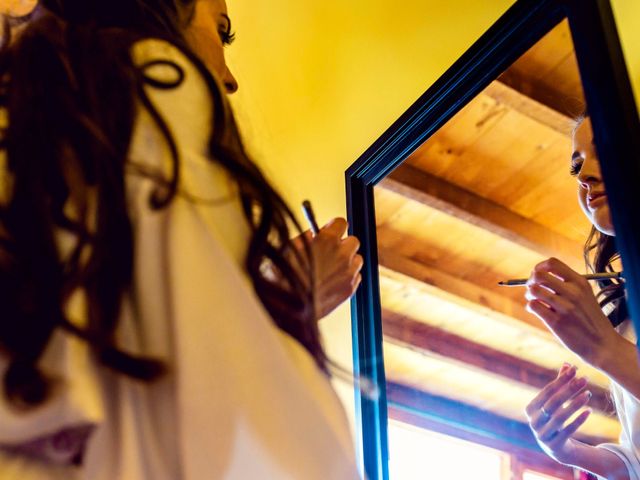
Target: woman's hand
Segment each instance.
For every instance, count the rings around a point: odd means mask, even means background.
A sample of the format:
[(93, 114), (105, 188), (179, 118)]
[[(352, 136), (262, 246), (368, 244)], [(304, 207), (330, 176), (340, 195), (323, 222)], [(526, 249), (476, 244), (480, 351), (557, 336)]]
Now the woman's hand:
[[(309, 230), (303, 233), (309, 243), (313, 257), (315, 285), (315, 306), (316, 318), (320, 319), (327, 315), (353, 295), (361, 281), (360, 271), (363, 264), (363, 259), (357, 252), (361, 244), (355, 236), (348, 236), (343, 238), (347, 231), (348, 224), (344, 218), (335, 218), (323, 227), (315, 237)], [(294, 246), (299, 249), (303, 249), (303, 240), (299, 237), (293, 240)]]
[(576, 378), (576, 367), (564, 364), (559, 371), (557, 378), (545, 386), (540, 392), (526, 407), (526, 414), (531, 428), (541, 448), (551, 457), (562, 463), (574, 465), (579, 462), (578, 447), (578, 441), (573, 438), (574, 434), (584, 423), (591, 413), (591, 409), (586, 409), (573, 420), (565, 426), (566, 421), (587, 404), (591, 396), (591, 392), (585, 390), (587, 383), (586, 378)]
[(527, 283), (526, 297), (527, 301), (527, 310), (539, 317), (562, 343), (588, 363), (595, 364), (604, 351), (614, 345), (620, 338), (601, 309), (587, 280), (556, 258), (551, 258), (536, 265)]

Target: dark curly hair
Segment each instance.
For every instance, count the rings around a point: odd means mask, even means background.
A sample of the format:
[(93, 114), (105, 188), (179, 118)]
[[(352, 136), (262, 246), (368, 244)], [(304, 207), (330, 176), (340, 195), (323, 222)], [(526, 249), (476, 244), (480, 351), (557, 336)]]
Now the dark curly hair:
[[(592, 273), (614, 271), (613, 264), (621, 258), (615, 244), (615, 237), (601, 232), (593, 225), (584, 245), (583, 254), (587, 270)], [(601, 280), (597, 282), (600, 289), (597, 295), (601, 309), (610, 304), (608, 317), (612, 325), (616, 327), (629, 317), (626, 302), (624, 284), (616, 280)], [(586, 111), (575, 118), (573, 134), (588, 116)]]
[[(144, 87), (171, 88), (177, 86), (158, 84), (144, 74), (149, 65), (135, 66), (131, 57), (132, 46), (141, 39), (156, 38), (172, 43), (193, 63), (210, 88), (213, 112), (208, 157), (225, 168), (238, 185), (243, 212), (252, 232), (244, 264), (257, 294), (277, 326), (301, 342), (326, 372), (326, 360), (313, 310), (311, 262), (308, 246), (301, 251), (291, 246), (289, 224), (301, 231), (291, 211), (247, 155), (221, 88), (187, 44), (182, 33), (193, 15), (195, 0), (40, 0), (32, 14), (21, 19), (5, 19), (4, 39), (0, 53), (0, 107), (8, 112), (9, 124), (1, 133), (1, 145), (7, 156), (7, 201), (0, 206), (0, 348), (10, 361), (4, 376), (4, 394), (15, 404), (30, 407), (46, 400), (51, 383), (38, 368), (39, 360), (55, 329), (60, 328), (87, 341), (100, 364), (137, 379), (150, 381), (161, 376), (167, 367), (160, 359), (137, 356), (122, 350), (114, 340), (123, 296), (131, 286), (133, 270), (132, 228), (125, 198), (125, 167), (138, 104), (148, 111), (168, 142), (172, 155), (172, 175), (166, 179), (157, 179), (158, 187), (149, 200), (152, 209), (165, 209), (176, 195), (180, 172), (180, 157), (169, 127), (147, 96)], [(89, 315), (87, 328), (76, 327), (64, 315), (64, 305), (71, 292), (81, 286), (87, 293)], [(71, 256), (60, 258), (53, 233), (60, 228), (78, 238)], [(70, 218), (63, 209), (68, 198), (80, 199), (80, 218)], [(82, 195), (90, 188), (98, 198), (94, 206)], [(11, 37), (12, 26), (21, 23), (19, 32)], [(294, 267), (293, 262), (308, 267), (306, 271)], [(265, 263), (278, 275), (265, 272)], [(89, 228), (89, 214), (96, 218)]]
[[(584, 250), (585, 263), (589, 272), (593, 273), (600, 272), (614, 272), (613, 264), (621, 258), (615, 244), (615, 237), (603, 233), (592, 227), (591, 231), (585, 243)], [(600, 280), (597, 282), (600, 289), (597, 294), (600, 306), (604, 309), (606, 305), (611, 305), (610, 311), (607, 315), (614, 328), (619, 325), (628, 318), (628, 311), (626, 301), (624, 284), (617, 280)]]

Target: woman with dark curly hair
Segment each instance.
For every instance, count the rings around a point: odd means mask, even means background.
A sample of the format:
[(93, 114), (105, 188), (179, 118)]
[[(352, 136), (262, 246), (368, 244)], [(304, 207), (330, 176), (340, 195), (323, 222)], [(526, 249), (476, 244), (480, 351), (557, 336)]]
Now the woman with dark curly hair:
[(358, 477), (347, 420), (328, 379), (331, 364), (323, 350), (316, 321), (350, 296), (358, 285), (361, 262), (355, 237), (343, 238), (347, 222), (337, 218), (313, 237), (307, 233), (291, 241), (290, 230), (302, 231), (290, 210), (246, 153), (225, 96), (239, 87), (225, 63), (223, 47), (234, 39), (224, 0), (40, 0), (28, 17), (7, 18), (0, 56), (0, 306), (0, 478), (9, 479), (167, 480), (276, 478), (349, 479)]
[[(585, 361), (606, 374), (612, 381), (612, 391), (622, 429), (620, 444), (587, 445), (574, 438), (574, 434), (590, 415), (591, 411), (586, 406), (591, 396), (586, 379), (576, 377), (576, 367), (565, 364), (560, 370), (556, 379), (550, 383), (531, 401), (526, 410), (530, 425), (540, 445), (546, 453), (559, 462), (579, 468), (609, 480), (640, 480), (640, 373), (633, 326), (628, 316), (625, 299), (624, 284), (610, 280), (599, 281), (599, 295), (595, 297), (592, 288), (583, 277), (558, 260), (553, 258), (536, 265), (527, 285), (527, 309), (539, 317), (562, 343)], [(585, 246), (585, 259), (591, 272), (617, 271), (621, 269), (620, 258), (615, 246), (615, 234), (595, 146), (590, 119), (586, 116), (579, 119), (573, 135), (573, 153), (571, 161), (571, 174), (577, 178), (579, 203), (593, 226)]]

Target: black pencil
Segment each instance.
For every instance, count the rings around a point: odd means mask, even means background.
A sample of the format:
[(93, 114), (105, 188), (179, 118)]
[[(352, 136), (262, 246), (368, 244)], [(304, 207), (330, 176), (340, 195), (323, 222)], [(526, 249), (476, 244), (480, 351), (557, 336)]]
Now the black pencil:
[(320, 230), (315, 217), (311, 204), (309, 200), (304, 200), (302, 203), (302, 209), (305, 216), (310, 226), (311, 231), (314, 235), (318, 234), (319, 230)]
[[(623, 272), (600, 272), (602, 273), (588, 274), (582, 275), (582, 277), (588, 280), (595, 280), (616, 279), (620, 280), (623, 279)], [(528, 279), (513, 279), (509, 280), (497, 282), (499, 286), (523, 286), (527, 283)]]

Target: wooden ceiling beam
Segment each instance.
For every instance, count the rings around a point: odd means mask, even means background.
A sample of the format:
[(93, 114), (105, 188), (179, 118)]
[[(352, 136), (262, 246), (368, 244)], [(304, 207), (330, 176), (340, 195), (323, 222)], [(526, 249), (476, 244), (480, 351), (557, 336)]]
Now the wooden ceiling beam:
[[(402, 384), (387, 381), (386, 388), (387, 401), (390, 417), (419, 427), (453, 436), (465, 440), (487, 445), (496, 448), (496, 442), (507, 451), (507, 447), (530, 450), (536, 452), (541, 451), (530, 429), (526, 424), (453, 400), (424, 392)], [(408, 419), (406, 414), (411, 415)]]
[[(398, 313), (386, 309), (382, 311), (383, 328), (383, 334), (387, 340), (418, 351), (437, 355), (470, 365), (481, 370), (539, 389), (543, 387), (556, 378), (556, 371), (474, 342), (468, 339), (445, 331), (436, 327), (416, 321)], [(608, 390), (597, 385), (591, 383), (588, 387), (593, 395), (589, 405), (594, 409), (609, 414), (613, 413), (613, 407)]]
[[(479, 315), (495, 318), (504, 323), (520, 322), (542, 331), (548, 332), (542, 323), (534, 316), (526, 311), (522, 304), (471, 282), (466, 281), (390, 251), (386, 249), (378, 249), (380, 274), (393, 278), (426, 293), (462, 307)], [(397, 278), (399, 274), (402, 278)]]
[(565, 136), (570, 136), (573, 128), (573, 118), (541, 102), (537, 99), (531, 97), (500, 81), (495, 80), (482, 92), (498, 102), (523, 115)]
[[(512, 455), (511, 464), (515, 462), (522, 463), (532, 469), (560, 479), (574, 479), (573, 469), (556, 462), (538, 448), (527, 442), (523, 445), (520, 441), (517, 445), (510, 442), (515, 434), (511, 433), (507, 436), (492, 434), (485, 429), (477, 431), (467, 425), (461, 426), (446, 420), (423, 415), (419, 412), (415, 412), (404, 406), (396, 406), (396, 404), (388, 404), (388, 418), (395, 421), (465, 441), (495, 449)], [(424, 460), (428, 465), (432, 452), (426, 452)]]
[[(497, 415), (479, 408), (412, 388), (408, 386), (392, 382), (387, 382), (386, 389), (387, 401), (390, 413), (390, 417), (420, 427), (465, 439), (515, 453), (522, 449), (537, 452), (541, 451), (528, 425), (522, 422)], [(591, 445), (595, 445), (613, 440), (608, 438), (599, 438), (577, 434), (580, 440)]]
[(579, 254), (582, 250), (582, 245), (516, 213), (498, 204), (408, 164), (402, 164), (380, 183), (378, 187), (397, 193), (405, 197), (479, 227), (503, 238), (546, 256), (557, 256), (567, 261), (580, 262)]
[(568, 98), (566, 93), (555, 89), (541, 81), (532, 77), (519, 69), (510, 68), (501, 74), (497, 79), (503, 84), (508, 86), (524, 95), (570, 119), (582, 113), (585, 107), (585, 101), (581, 92), (575, 92), (574, 98)]

